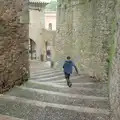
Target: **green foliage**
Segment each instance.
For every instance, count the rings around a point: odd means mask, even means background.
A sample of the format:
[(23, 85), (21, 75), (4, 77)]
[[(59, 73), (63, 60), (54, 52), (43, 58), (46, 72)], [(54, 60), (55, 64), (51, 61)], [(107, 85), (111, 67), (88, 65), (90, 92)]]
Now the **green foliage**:
[(57, 1), (53, 0), (50, 2), (51, 3), (46, 6), (46, 11), (56, 11), (57, 9), (56, 10), (57, 6)]
[(111, 47), (109, 53), (109, 60), (108, 69), (110, 70), (112, 66), (113, 59), (115, 55), (116, 50), (116, 46), (115, 33), (116, 25), (116, 21), (114, 19), (112, 26), (112, 34)]

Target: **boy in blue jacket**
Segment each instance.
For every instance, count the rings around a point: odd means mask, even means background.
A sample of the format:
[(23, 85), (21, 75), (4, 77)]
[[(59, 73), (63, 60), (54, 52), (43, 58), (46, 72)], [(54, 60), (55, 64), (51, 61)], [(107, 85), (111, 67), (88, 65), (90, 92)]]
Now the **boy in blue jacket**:
[(70, 76), (72, 73), (72, 68), (74, 67), (78, 75), (78, 72), (77, 68), (71, 59), (71, 58), (72, 57), (68, 56), (66, 61), (65, 62), (63, 66), (64, 70), (65, 78), (67, 80), (67, 84), (70, 88), (72, 85), (72, 84), (70, 80)]

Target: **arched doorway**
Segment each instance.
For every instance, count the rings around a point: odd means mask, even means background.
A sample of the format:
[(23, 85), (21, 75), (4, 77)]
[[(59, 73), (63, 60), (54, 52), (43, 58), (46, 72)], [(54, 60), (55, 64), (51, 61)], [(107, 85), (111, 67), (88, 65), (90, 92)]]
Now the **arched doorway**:
[(36, 43), (33, 41), (35, 40), (29, 39), (29, 56), (31, 60), (36, 59)]

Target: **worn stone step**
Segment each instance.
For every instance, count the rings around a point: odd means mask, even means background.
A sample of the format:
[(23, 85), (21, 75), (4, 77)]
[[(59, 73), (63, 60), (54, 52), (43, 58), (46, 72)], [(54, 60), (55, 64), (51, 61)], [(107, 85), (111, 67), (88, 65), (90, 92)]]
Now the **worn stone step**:
[[(32, 79), (31, 77), (30, 80), (33, 80), (41, 82), (58, 82), (58, 83), (62, 81), (66, 82), (65, 81), (64, 75), (60, 75), (62, 76), (57, 76), (45, 78), (39, 78), (39, 77)], [(79, 79), (79, 76), (71, 76), (71, 79), (75, 80), (73, 79)]]
[[(60, 74), (62, 75), (49, 76), (45, 75), (47, 76), (43, 78), (40, 76), (34, 77), (36, 76), (30, 78), (32, 79), (29, 80), (34, 80), (38, 81), (42, 82), (40, 81), (49, 82), (56, 82), (61, 84), (65, 84), (66, 81), (64, 77), (64, 74)], [(76, 84), (80, 82), (92, 82), (97, 83), (92, 79), (87, 78), (89, 77), (84, 77), (84, 75), (79, 75), (81, 76), (77, 75), (74, 75), (74, 73), (71, 77), (70, 81), (71, 79), (71, 82), (77, 83)]]
[(54, 91), (58, 91), (62, 89), (63, 88), (68, 88), (68, 86), (66, 85), (61, 85), (53, 83), (41, 82), (33, 81), (29, 80), (26, 84), (25, 82), (23, 86), (26, 87), (28, 87), (37, 89), (41, 89)]
[(59, 75), (63, 75), (63, 72), (56, 72), (54, 73), (46, 74), (40, 75), (42, 74), (31, 75), (31, 79), (33, 77), (39, 77), (43, 78), (55, 76)]
[(11, 116), (3, 115), (0, 114), (0, 120), (24, 120), (22, 119), (16, 118)]
[(49, 69), (48, 71), (48, 69), (44, 70), (36, 69), (34, 71), (34, 68), (32, 72), (31, 70), (31, 75), (43, 73), (47, 73), (55, 71), (53, 69)]
[(41, 74), (41, 75), (54, 73), (56, 72), (60, 72), (62, 71), (58, 70), (50, 69), (52, 70), (42, 71), (32, 72), (31, 75), (34, 75)]
[[(90, 81), (86, 82), (81, 81), (78, 83), (74, 82), (74, 80), (70, 82), (74, 83), (73, 84), (73, 86), (78, 87), (83, 87), (81, 86), (92, 88), (93, 88), (97, 89), (95, 88), (102, 89), (104, 88), (105, 90), (105, 88), (108, 89), (108, 84), (107, 83), (93, 82), (88, 82)], [(59, 82), (57, 82), (58, 85), (62, 85), (62, 86), (66, 85), (65, 81), (61, 83)], [(91, 83), (91, 86), (90, 84), (86, 84), (87, 83)], [(85, 84), (81, 84), (82, 83), (83, 83)], [(92, 85), (92, 83), (93, 83), (93, 84)]]
[(73, 82), (73, 86), (70, 88), (66, 85), (68, 84), (62, 85), (54, 83), (50, 83), (49, 81), (49, 83), (43, 82), (30, 81), (27, 83), (23, 85), (26, 87), (38, 89), (40, 89), (52, 91), (66, 93), (71, 93), (75, 94), (88, 95), (102, 96), (106, 96), (107, 98), (108, 94), (108, 91), (105, 89), (99, 89), (95, 87), (96, 88), (91, 87), (86, 87), (86, 85), (89, 86), (88, 85), (90, 86), (94, 84), (96, 84), (91, 82), (87, 83), (81, 83), (81, 86), (79, 87), (75, 87)]
[(98, 114), (92, 113), (84, 113), (78, 112), (71, 110), (61, 109), (55, 108), (47, 107), (46, 111), (47, 115), (46, 115), (44, 120), (110, 120), (110, 119), (109, 115)]
[[(50, 78), (47, 80), (43, 79), (45, 80), (39, 79), (41, 78), (37, 79), (39, 78), (34, 79), (35, 80), (40, 82), (44, 81), (42, 82), (49, 82), (62, 84), (66, 84), (66, 79), (64, 77), (63, 75), (63, 77), (59, 78), (61, 77), (56, 77), (56, 79), (54, 78), (50, 80)], [(92, 82), (93, 84), (93, 81), (88, 80), (90, 81), (83, 81), (82, 78), (81, 80), (79, 76), (72, 76), (70, 80), (71, 82), (77, 84), (78, 83), (79, 85), (80, 82), (84, 82), (82, 83), (87, 82)], [(79, 79), (79, 83), (74, 80)], [(33, 80), (33, 79), (32, 79), (32, 80)]]
[[(110, 114), (109, 110), (103, 109), (98, 109), (87, 107), (83, 107), (68, 105), (56, 104), (44, 102), (40, 102), (35, 100), (30, 100), (18, 97), (12, 96), (5, 96), (5, 95), (0, 97), (0, 113), (5, 113), (11, 115), (15, 116), (19, 116), (19, 118), (21, 118), (31, 120), (74, 120), (72, 119), (79, 120), (109, 120), (109, 114)], [(7, 109), (7, 113), (6, 113), (6, 109)]]
[(32, 104), (32, 100), (31, 103), (26, 103), (25, 101), (30, 101), (28, 100), (21, 100), (20, 98), (16, 99), (13, 97), (10, 96), (5, 98), (4, 99), (0, 97), (0, 114), (8, 115), (9, 116), (13, 116), (17, 118), (20, 118), (26, 120), (44, 120), (45, 114), (45, 110), (42, 105), (40, 106), (39, 107)]
[[(45, 74), (47, 75), (32, 76), (31, 77), (30, 79), (33, 80), (31, 79), (38, 80), (43, 80), (47, 81), (48, 80), (52, 80), (57, 81), (61, 83), (65, 81), (60, 81), (65, 78), (64, 74), (62, 73), (63, 74), (59, 74), (55, 73), (57, 74), (47, 74), (49, 75)], [(77, 75), (73, 75), (75, 74), (71, 75), (71, 79), (69, 80), (76, 82), (84, 81), (88, 81), (95, 82), (93, 80), (89, 79), (85, 79), (84, 76), (80, 75), (82, 76)]]
[(8, 95), (20, 97), (29, 99), (36, 100), (44, 102), (54, 103), (61, 104), (73, 105), (78, 106), (86, 106), (96, 108), (109, 108), (109, 104), (107, 102), (108, 98), (107, 97), (103, 97), (89, 96), (85, 96), (77, 94), (73, 94), (63, 93), (48, 91), (35, 89), (30, 88), (20, 87), (18, 89), (18, 87), (14, 89), (8, 93), (7, 93)]
[(53, 69), (47, 66), (45, 67), (44, 65), (40, 66), (42, 65), (37, 63), (37, 65), (34, 65), (34, 66), (30, 64), (30, 69), (32, 70), (33, 69), (44, 70)]
[[(39, 77), (37, 76), (41, 77), (45, 77), (49, 76), (53, 75), (51, 76), (58, 75), (64, 75), (64, 72), (60, 70), (50, 70), (52, 71), (40, 72), (40, 71), (33, 73), (35, 74), (31, 73), (31, 77)], [(74, 73), (70, 75), (77, 75), (77, 74), (73, 72)]]
[(37, 66), (30, 65), (30, 69), (33, 70), (31, 69), (42, 70), (49, 70), (53, 68), (48, 67), (44, 67), (44, 65), (42, 66), (39, 64), (35, 65)]
[(56, 79), (60, 79), (64, 78), (64, 75), (51, 75), (53, 76), (46, 75), (46, 77), (37, 76), (29, 78), (32, 79), (34, 79), (37, 80), (35, 79), (44, 80), (47, 81), (45, 80)]
[(37, 67), (32, 67), (32, 69), (35, 69), (39, 71), (33, 72), (31, 73), (35, 73), (48, 71), (54, 71), (54, 69), (50, 68), (44, 68), (42, 69), (41, 67), (35, 68)]
[[(82, 81), (83, 82), (97, 82), (95, 80), (88, 77), (89, 76), (80, 75), (78, 76), (79, 75), (73, 74), (73, 76), (77, 76), (79, 77), (74, 78), (74, 80), (71, 76), (70, 80), (75, 83), (78, 83)], [(61, 84), (65, 82), (63, 81), (59, 81), (60, 84), (61, 82)]]

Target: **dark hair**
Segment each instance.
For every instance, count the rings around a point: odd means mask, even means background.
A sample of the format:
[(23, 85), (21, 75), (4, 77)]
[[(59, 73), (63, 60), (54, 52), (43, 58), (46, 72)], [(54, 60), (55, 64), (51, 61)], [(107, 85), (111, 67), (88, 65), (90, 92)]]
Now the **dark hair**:
[(67, 56), (67, 59), (70, 60), (72, 58), (69, 56)]

